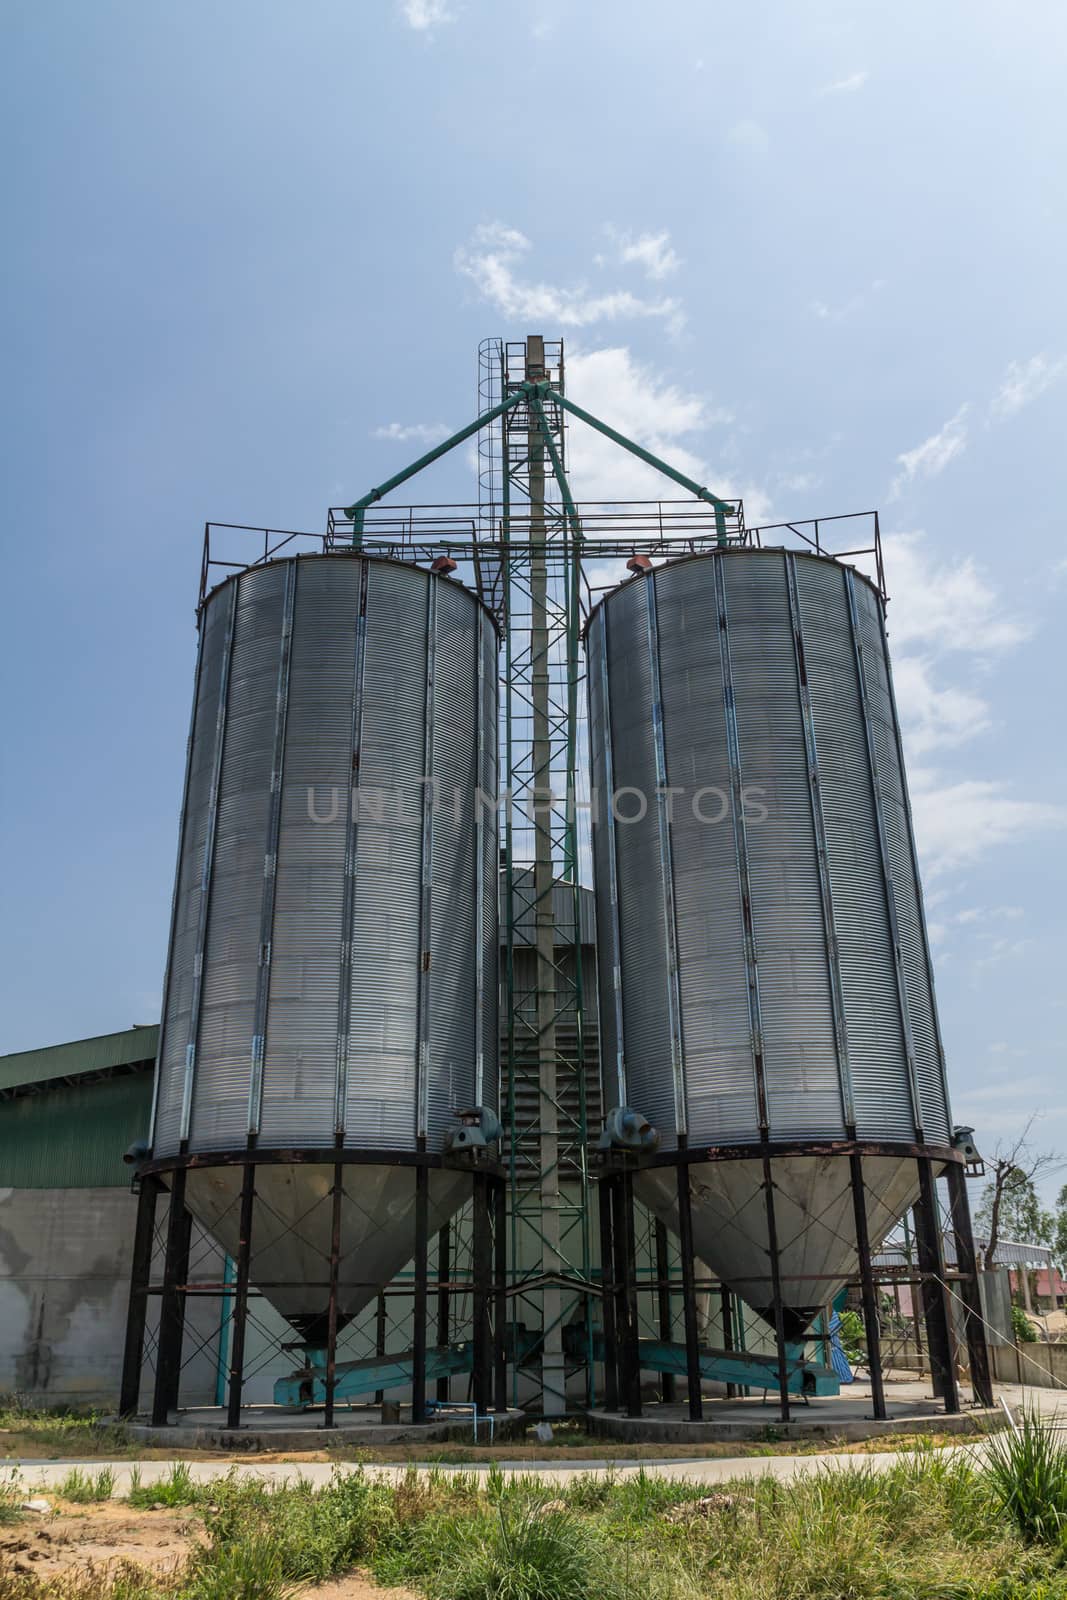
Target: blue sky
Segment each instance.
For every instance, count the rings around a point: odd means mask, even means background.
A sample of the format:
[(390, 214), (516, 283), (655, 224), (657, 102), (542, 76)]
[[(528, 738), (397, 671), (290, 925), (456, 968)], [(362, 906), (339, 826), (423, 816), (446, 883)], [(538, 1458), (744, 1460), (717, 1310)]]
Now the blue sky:
[[(487, 334), (565, 336), (571, 394), (724, 493), (744, 493), (749, 521), (881, 507), (892, 601), (890, 617), (957, 1116), (989, 1147), (1039, 1110), (1038, 1142), (1067, 1149), (1063, 731), (1067, 333), (1064, 323), (1067, 12), (1054, 3), (747, 6), (584, 0), (512, 8), (479, 0), (227, 0), (226, 5), (7, 0), (2, 21), (7, 234), (4, 404), (7, 674), (2, 1049), (17, 1049), (153, 1020), (158, 1008), (195, 640), (193, 618), (204, 519), (319, 529), (329, 504), (347, 501), (421, 451), (423, 436), (474, 415), (477, 343)], [(580, 494), (642, 494), (649, 485), (574, 437), (571, 456)], [(461, 455), (429, 477), (418, 498), (471, 498), (469, 469)]]

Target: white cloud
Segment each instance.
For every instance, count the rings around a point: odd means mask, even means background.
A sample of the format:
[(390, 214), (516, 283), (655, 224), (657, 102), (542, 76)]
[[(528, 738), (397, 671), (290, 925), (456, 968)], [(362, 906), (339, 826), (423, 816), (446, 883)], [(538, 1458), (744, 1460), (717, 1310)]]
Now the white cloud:
[(1008, 905), (992, 907), (966, 907), (953, 914), (949, 920), (960, 926), (987, 923), (991, 921), (1015, 921), (1024, 917), (1024, 910), (1021, 906)]
[(517, 266), (532, 248), (530, 240), (519, 231), (498, 221), (478, 227), (469, 242), (455, 251), (454, 262), (456, 269), (474, 284), (480, 295), (506, 317), (520, 321), (536, 321), (561, 327), (582, 327), (601, 321), (612, 321), (627, 318), (663, 318), (672, 331), (678, 331), (684, 320), (680, 302), (673, 298), (643, 299), (626, 290), (612, 290), (605, 293), (591, 292), (584, 283), (566, 287), (525, 280), (518, 275)]
[(399, 0), (399, 9), (402, 19), (416, 32), (429, 32), (438, 26), (455, 20), (455, 14), (450, 10), (446, 0)]
[(729, 130), (727, 136), (730, 142), (740, 148), (755, 154), (762, 154), (766, 152), (770, 143), (769, 135), (766, 129), (753, 119), (745, 118), (734, 124)]
[(824, 95), (856, 92), (863, 88), (869, 77), (868, 71), (860, 70), (844, 78), (826, 85), (819, 92)]
[(996, 847), (1025, 841), (1044, 831), (1067, 827), (1067, 809), (1042, 799), (1018, 799), (1004, 782), (975, 779), (942, 782), (936, 772), (914, 767), (909, 774), (917, 844), (926, 871), (932, 878), (974, 862)]
[(896, 499), (903, 489), (916, 478), (929, 478), (937, 475), (966, 449), (968, 432), (965, 419), (969, 406), (966, 402), (939, 430), (913, 449), (898, 455), (897, 461), (902, 470), (894, 480), (890, 490), (889, 499)]
[(865, 289), (861, 290), (845, 301), (836, 306), (820, 299), (811, 303), (811, 311), (820, 320), (837, 322), (843, 320), (865, 307), (873, 296), (880, 292), (885, 286), (886, 280), (879, 278), (872, 281)]
[(781, 487), (790, 493), (803, 493), (820, 487), (822, 480), (818, 474), (803, 472), (797, 472), (784, 475), (780, 480)]
[(375, 438), (395, 442), (418, 442), (430, 445), (443, 441), (453, 430), (447, 425), (441, 422), (404, 424), (392, 422), (373, 429), (371, 436)]
[(893, 647), (918, 645), (935, 652), (956, 651), (983, 654), (1014, 647), (1030, 636), (1030, 625), (1005, 611), (1001, 597), (970, 556), (955, 560), (934, 557), (923, 533), (915, 531), (887, 535), (882, 544), (889, 597), (888, 626)]
[[(734, 483), (720, 470), (708, 464), (701, 435), (732, 420), (729, 410), (713, 405), (704, 397), (678, 387), (634, 359), (629, 349), (625, 346), (590, 351), (572, 350), (567, 359), (567, 393), (574, 401), (723, 499), (744, 495), (748, 524), (769, 518), (767, 494), (755, 486)], [(647, 499), (686, 499), (686, 491), (652, 468), (581, 423), (575, 421), (568, 435), (568, 469), (577, 499), (612, 502)]]
[(617, 245), (617, 261), (623, 265), (638, 265), (644, 272), (646, 277), (655, 281), (661, 281), (677, 271), (683, 263), (672, 246), (669, 232), (665, 230), (657, 234), (643, 233), (634, 238), (629, 232), (620, 233), (610, 226), (607, 231)]
[(1007, 367), (999, 388), (990, 405), (990, 417), (995, 420), (1004, 420), (1016, 414), (1067, 375), (1067, 357), (1052, 359), (1045, 353), (1039, 353), (1025, 362), (1012, 361)]
[(931, 663), (922, 657), (902, 655), (895, 664), (894, 681), (901, 722), (905, 729), (909, 755), (925, 755), (935, 748), (962, 744), (990, 726), (989, 706), (985, 700), (965, 689), (952, 686), (938, 687), (933, 680)]

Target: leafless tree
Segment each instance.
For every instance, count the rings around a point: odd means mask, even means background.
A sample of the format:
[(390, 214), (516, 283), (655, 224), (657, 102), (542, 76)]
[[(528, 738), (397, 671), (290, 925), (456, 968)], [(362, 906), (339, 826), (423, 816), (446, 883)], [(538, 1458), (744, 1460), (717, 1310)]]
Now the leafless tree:
[(978, 1213), (978, 1218), (987, 1222), (988, 1235), (984, 1250), (984, 1268), (989, 1271), (993, 1267), (1005, 1207), (1016, 1197), (1023, 1201), (1023, 1209), (1034, 1211), (1032, 1234), (1050, 1231), (1052, 1219), (1038, 1205), (1034, 1188), (1036, 1181), (1065, 1166), (1065, 1157), (1057, 1151), (1034, 1149), (1030, 1140), (1037, 1113), (1030, 1116), (1021, 1130), (1010, 1143), (999, 1141), (987, 1166), (989, 1178)]

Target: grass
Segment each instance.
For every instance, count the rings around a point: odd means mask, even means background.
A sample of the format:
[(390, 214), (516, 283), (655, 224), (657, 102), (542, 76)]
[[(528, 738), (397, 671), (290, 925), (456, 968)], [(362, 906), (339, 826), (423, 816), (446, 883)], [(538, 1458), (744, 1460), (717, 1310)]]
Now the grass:
[(183, 1460), (175, 1463), (169, 1475), (148, 1485), (142, 1484), (140, 1471), (135, 1467), (131, 1473), (131, 1481), (127, 1499), (129, 1505), (135, 1508), (150, 1509), (157, 1506), (170, 1508), (190, 1506), (205, 1498), (205, 1486), (200, 1485), (193, 1480), (189, 1467)]
[(1059, 1433), (1043, 1423), (1035, 1413), (1024, 1413), (1019, 1426), (992, 1437), (989, 1444), (987, 1474), (994, 1494), (1002, 1510), (1025, 1540), (1041, 1543), (1063, 1542), (1067, 1533), (1067, 1449)]
[(42, 1408), (25, 1405), (17, 1396), (0, 1395), (0, 1452), (6, 1455), (39, 1456), (43, 1454), (89, 1457), (102, 1455), (124, 1457), (134, 1453), (124, 1428), (103, 1422), (100, 1412), (91, 1409), (82, 1411), (71, 1408)]
[(8, 1475), (0, 1478), (0, 1525), (16, 1522), (22, 1517), (19, 1508), (23, 1495), (17, 1472), (13, 1471)]
[(1067, 1600), (1067, 1450), (1036, 1418), (1028, 1418), (1018, 1432), (995, 1437), (985, 1461), (925, 1447), (903, 1454), (881, 1472), (859, 1460), (851, 1467), (826, 1467), (788, 1483), (769, 1477), (708, 1486), (641, 1473), (616, 1480), (610, 1472), (553, 1489), (532, 1478), (411, 1472), (393, 1487), (360, 1470), (337, 1471), (322, 1490), (300, 1481), (275, 1488), (237, 1474), (198, 1488), (183, 1463), (161, 1485), (135, 1487), (130, 1504), (190, 1505), (204, 1524), (205, 1541), (176, 1576), (155, 1580), (130, 1569), (71, 1577), (64, 1587), (43, 1585), (31, 1575), (0, 1577), (0, 1600), (284, 1600), (313, 1584), (365, 1566), (385, 1585), (403, 1584), (432, 1600), (752, 1600)]
[(62, 1500), (72, 1503), (88, 1503), (110, 1501), (115, 1485), (115, 1474), (113, 1468), (105, 1467), (95, 1474), (75, 1468), (68, 1473), (56, 1491)]

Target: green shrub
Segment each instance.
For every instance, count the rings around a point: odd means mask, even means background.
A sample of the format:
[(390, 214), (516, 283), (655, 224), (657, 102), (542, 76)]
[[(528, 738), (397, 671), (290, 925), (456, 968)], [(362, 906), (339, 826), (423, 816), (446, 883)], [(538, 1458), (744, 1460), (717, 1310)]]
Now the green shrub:
[(428, 1587), (435, 1600), (588, 1600), (623, 1600), (628, 1591), (620, 1585), (603, 1539), (571, 1512), (552, 1510), (537, 1502), (509, 1511), (501, 1502), (492, 1515), (476, 1520), (459, 1549), (432, 1574)]
[(1067, 1447), (1056, 1433), (1033, 1412), (1023, 1413), (1020, 1426), (990, 1436), (987, 1448), (986, 1478), (997, 1502), (1024, 1539), (1044, 1543), (1060, 1543), (1067, 1528)]
[(863, 1322), (858, 1313), (847, 1308), (840, 1311), (840, 1336), (843, 1349), (851, 1365), (863, 1360), (863, 1348), (865, 1333)]
[(1037, 1342), (1039, 1337), (1038, 1330), (1021, 1307), (1013, 1304), (1011, 1308), (1011, 1314), (1013, 1333), (1017, 1342), (1026, 1343)]

